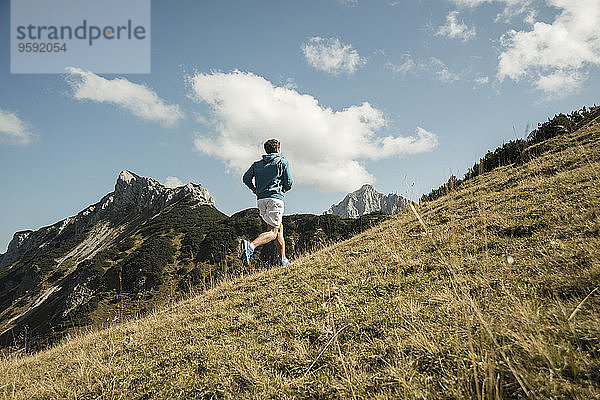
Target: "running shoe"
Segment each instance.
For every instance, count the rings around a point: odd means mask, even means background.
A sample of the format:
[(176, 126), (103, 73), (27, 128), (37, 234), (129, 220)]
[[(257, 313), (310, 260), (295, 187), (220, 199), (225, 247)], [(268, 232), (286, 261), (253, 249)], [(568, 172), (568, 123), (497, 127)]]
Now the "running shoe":
[(292, 262), (290, 260), (286, 259), (285, 260), (281, 260), (280, 264), (282, 267), (286, 267), (292, 265)]
[(245, 265), (249, 267), (250, 265), (250, 259), (252, 255), (254, 252), (254, 246), (252, 246), (251, 242), (250, 242), (246, 240), (242, 240), (240, 244), (241, 251), (241, 255), (240, 256), (244, 264)]

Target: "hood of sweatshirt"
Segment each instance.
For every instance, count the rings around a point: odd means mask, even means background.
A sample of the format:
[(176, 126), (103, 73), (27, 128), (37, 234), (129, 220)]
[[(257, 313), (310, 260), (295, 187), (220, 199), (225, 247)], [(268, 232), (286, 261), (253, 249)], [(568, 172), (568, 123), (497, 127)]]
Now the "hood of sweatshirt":
[(268, 154), (264, 154), (262, 157), (262, 158), (266, 165), (275, 161), (280, 158), (280, 154), (276, 153), (270, 153)]

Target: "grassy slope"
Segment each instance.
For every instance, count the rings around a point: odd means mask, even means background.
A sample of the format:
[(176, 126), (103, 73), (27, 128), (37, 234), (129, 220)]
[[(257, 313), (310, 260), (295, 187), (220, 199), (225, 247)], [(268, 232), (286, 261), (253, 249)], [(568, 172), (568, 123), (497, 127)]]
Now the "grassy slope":
[(410, 210), (358, 236), (298, 260), (292, 268), (264, 271), (231, 282), (142, 319), (71, 339), (50, 350), (30, 356), (6, 358), (0, 362), (0, 394), (9, 398), (332, 398), (517, 398), (521, 397), (600, 399), (600, 288), (600, 237), (600, 123), (549, 142), (550, 152), (518, 168), (504, 167), (466, 182), (458, 191), (418, 208), (425, 229)]

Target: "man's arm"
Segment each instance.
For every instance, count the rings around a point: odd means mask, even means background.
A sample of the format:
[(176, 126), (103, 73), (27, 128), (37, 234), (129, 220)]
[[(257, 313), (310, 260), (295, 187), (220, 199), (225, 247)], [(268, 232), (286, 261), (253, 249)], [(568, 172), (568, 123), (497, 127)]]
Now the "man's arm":
[(282, 177), (282, 187), (284, 192), (285, 192), (289, 191), (292, 187), (293, 183), (293, 177), (292, 179), (289, 163), (285, 160)]
[(242, 179), (244, 184), (255, 194), (256, 190), (252, 180), (254, 176), (254, 165), (252, 164), (249, 169), (245, 172)]

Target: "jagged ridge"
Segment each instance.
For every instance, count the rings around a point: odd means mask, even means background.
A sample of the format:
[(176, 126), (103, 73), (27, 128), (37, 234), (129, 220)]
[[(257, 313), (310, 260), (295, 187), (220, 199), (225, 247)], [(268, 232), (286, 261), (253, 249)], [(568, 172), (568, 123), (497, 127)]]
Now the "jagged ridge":
[[(129, 171), (124, 170), (119, 175), (115, 185), (115, 190), (105, 196), (97, 203), (86, 208), (73, 217), (69, 217), (50, 226), (42, 228), (36, 231), (28, 230), (15, 233), (9, 244), (7, 251), (0, 259), (0, 270), (8, 266), (24, 254), (35, 249), (42, 249), (49, 246), (54, 242), (66, 242), (81, 234), (94, 224), (100, 221), (112, 222), (112, 225), (123, 225), (127, 223), (126, 216), (144, 210), (150, 214), (157, 214), (168, 205), (186, 196), (190, 196), (200, 204), (215, 205), (214, 199), (204, 186), (190, 183), (184, 186), (175, 188), (168, 188), (152, 178), (139, 176)], [(80, 255), (85, 258), (93, 255), (94, 249), (92, 248)], [(100, 242), (105, 243), (106, 239)], [(120, 230), (112, 229), (116, 232)]]
[(406, 208), (410, 202), (408, 199), (393, 193), (387, 195), (377, 192), (372, 185), (366, 184), (359, 189), (347, 195), (340, 203), (332, 205), (325, 213), (332, 214), (345, 218), (356, 218), (373, 212), (380, 211), (390, 215), (396, 214)]

